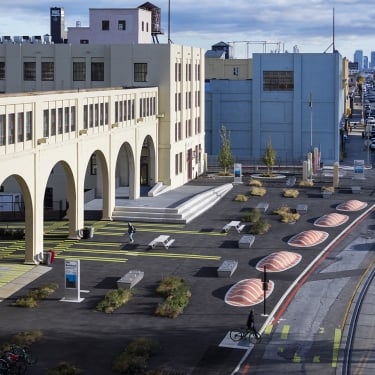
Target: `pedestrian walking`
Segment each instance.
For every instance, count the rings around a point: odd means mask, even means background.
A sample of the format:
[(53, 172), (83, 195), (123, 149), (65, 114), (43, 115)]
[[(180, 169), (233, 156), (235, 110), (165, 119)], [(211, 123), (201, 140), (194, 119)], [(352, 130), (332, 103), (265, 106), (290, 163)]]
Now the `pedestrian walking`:
[(247, 321), (247, 326), (248, 330), (253, 332), (255, 331), (254, 320), (254, 313), (252, 309), (251, 308)]
[(129, 222), (128, 225), (128, 232), (130, 243), (134, 243), (134, 234), (136, 231), (135, 227), (133, 226), (131, 222)]

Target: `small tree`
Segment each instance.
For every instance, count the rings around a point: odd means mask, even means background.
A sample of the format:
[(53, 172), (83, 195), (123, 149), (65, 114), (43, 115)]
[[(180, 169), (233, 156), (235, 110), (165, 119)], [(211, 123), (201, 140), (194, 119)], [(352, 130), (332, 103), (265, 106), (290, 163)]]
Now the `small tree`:
[(227, 174), (227, 170), (233, 165), (234, 161), (233, 154), (232, 156), (231, 148), (230, 139), (227, 131), (224, 125), (222, 125), (220, 130), (221, 148), (218, 156), (218, 160), (220, 167), (224, 168), (224, 173)]
[(267, 175), (272, 175), (272, 167), (274, 166), (276, 159), (276, 151), (273, 149), (271, 140), (269, 140), (267, 144), (265, 152), (262, 158), (263, 163), (267, 166)]

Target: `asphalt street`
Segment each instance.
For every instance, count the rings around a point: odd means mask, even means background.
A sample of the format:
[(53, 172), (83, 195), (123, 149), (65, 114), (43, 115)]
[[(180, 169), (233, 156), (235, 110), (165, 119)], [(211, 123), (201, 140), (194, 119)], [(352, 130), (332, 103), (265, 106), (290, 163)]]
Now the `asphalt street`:
[[(361, 186), (361, 194), (352, 195), (353, 173), (349, 168), (355, 159), (363, 159), (368, 155), (362, 146), (360, 131), (351, 135), (348, 145), (347, 171), (334, 195), (329, 199), (321, 198), (320, 187), (329, 184), (330, 176), (322, 176), (312, 188), (300, 188), (299, 198), (283, 198), (282, 193), (286, 181), (265, 181), (266, 197), (252, 197), (246, 202), (234, 202), (234, 196), (249, 193), (248, 180), (251, 176), (244, 176), (243, 184), (238, 184), (217, 204), (189, 224), (178, 225), (135, 223), (137, 229), (134, 245), (128, 242), (125, 222), (91, 222), (96, 231), (92, 239), (78, 241), (63, 239), (67, 231), (66, 222), (51, 229), (45, 243), (56, 251), (56, 260), (47, 272), (0, 303), (1, 338), (5, 341), (18, 332), (40, 330), (43, 334), (42, 339), (32, 345), (32, 350), (39, 359), (38, 364), (28, 370), (28, 374), (42, 374), (63, 360), (75, 364), (86, 374), (116, 374), (110, 367), (113, 361), (131, 340), (137, 337), (154, 337), (160, 344), (160, 350), (149, 362), (150, 368), (162, 368), (165, 374), (193, 375), (230, 374), (244, 357), (245, 350), (234, 345), (224, 345), (228, 330), (245, 324), (249, 309), (230, 306), (223, 301), (226, 293), (236, 282), (250, 278), (261, 278), (263, 274), (255, 269), (256, 263), (265, 256), (278, 250), (292, 250), (287, 242), (294, 235), (313, 228), (314, 219), (334, 211), (339, 203), (354, 199), (366, 202), (369, 209), (374, 203), (373, 170), (365, 170), (365, 180), (354, 181)], [(295, 267), (271, 276), (276, 286), (267, 300), (267, 314), (271, 313), (292, 283), (344, 228), (354, 222), (363, 212), (348, 212), (349, 222), (342, 226), (328, 229), (330, 239), (314, 247), (297, 250), (302, 254), (302, 261)], [(192, 298), (182, 315), (174, 319), (155, 317), (155, 309), (162, 300), (154, 291), (161, 279), (168, 275), (179, 275), (191, 286)], [(265, 200), (269, 203), (269, 210), (262, 216), (272, 225), (269, 233), (257, 236), (251, 249), (239, 249), (237, 244), (241, 234), (234, 231), (222, 234), (222, 228), (228, 221), (241, 219), (245, 212)], [(105, 314), (95, 311), (95, 306), (109, 290), (116, 288), (116, 281), (130, 270), (142, 270), (145, 274), (141, 282), (134, 287), (134, 297), (125, 305), (112, 314)], [(81, 296), (84, 300), (79, 303), (68, 303), (60, 301), (64, 296), (64, 259), (81, 259)], [(56, 282), (60, 286), (57, 292), (32, 309), (25, 309), (12, 306), (14, 299), (47, 282)], [(284, 205), (308, 204), (308, 212), (293, 225), (283, 224), (272, 211)], [(176, 241), (168, 250), (161, 248), (149, 250), (147, 244), (159, 234), (173, 235)], [(264, 304), (253, 305), (257, 327), (262, 327), (264, 343), (267, 343), (267, 329), (269, 316), (264, 316)], [(238, 267), (231, 278), (217, 277), (217, 269), (223, 260), (238, 260)], [(228, 182), (228, 178), (210, 176), (192, 181), (190, 185), (213, 186)], [(344, 247), (355, 241), (355, 233), (347, 236), (342, 243)], [(300, 322), (287, 322), (300, 328)], [(365, 229), (357, 227), (358, 235)], [(259, 350), (267, 352), (264, 344)]]

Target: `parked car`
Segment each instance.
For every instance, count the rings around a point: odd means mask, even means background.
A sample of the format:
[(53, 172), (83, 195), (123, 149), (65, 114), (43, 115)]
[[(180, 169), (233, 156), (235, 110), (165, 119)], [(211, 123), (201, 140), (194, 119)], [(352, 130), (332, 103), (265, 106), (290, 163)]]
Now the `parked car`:
[(370, 148), (371, 150), (375, 150), (375, 139), (372, 139), (370, 144)]

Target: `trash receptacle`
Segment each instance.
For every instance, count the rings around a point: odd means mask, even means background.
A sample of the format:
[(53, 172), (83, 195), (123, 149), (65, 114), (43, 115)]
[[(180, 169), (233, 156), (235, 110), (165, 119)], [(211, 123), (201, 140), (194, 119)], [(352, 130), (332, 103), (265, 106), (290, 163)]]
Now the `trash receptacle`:
[(85, 239), (93, 238), (94, 232), (94, 228), (92, 227), (84, 227), (82, 231), (82, 238)]
[(50, 256), (51, 254), (50, 260), (51, 265), (54, 261), (55, 259), (55, 252), (52, 248), (50, 251), (49, 249)]
[(45, 265), (49, 265), (47, 266), (51, 265), (51, 254), (49, 251), (43, 254), (43, 264)]

